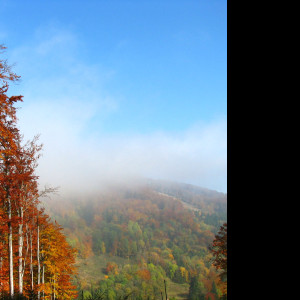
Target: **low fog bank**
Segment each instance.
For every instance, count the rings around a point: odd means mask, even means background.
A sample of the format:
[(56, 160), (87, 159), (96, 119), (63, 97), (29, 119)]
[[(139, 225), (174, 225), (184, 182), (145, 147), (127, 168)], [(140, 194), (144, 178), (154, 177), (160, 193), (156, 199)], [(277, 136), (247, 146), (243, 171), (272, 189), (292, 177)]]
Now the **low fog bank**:
[(99, 134), (84, 136), (80, 130), (71, 121), (58, 119), (54, 120), (50, 127), (48, 119), (43, 120), (43, 116), (40, 111), (38, 116), (30, 114), (25, 109), (21, 119), (21, 128), (25, 128), (25, 137), (33, 136), (32, 132), (36, 132), (33, 127), (39, 128), (40, 142), (44, 144), (43, 154), (40, 159), (37, 174), (40, 178), (39, 182), (41, 187), (48, 185), (55, 187), (59, 186), (61, 195), (73, 193), (89, 193), (103, 189), (106, 185), (119, 184), (137, 184), (141, 178), (147, 178), (168, 180), (188, 183), (225, 193), (227, 192), (227, 142), (226, 119), (209, 124), (194, 127), (182, 132), (174, 134), (166, 132), (160, 132), (136, 135), (132, 134), (107, 136)]
[(226, 193), (227, 175), (226, 136), (226, 125), (219, 123), (203, 128), (192, 129), (179, 135), (173, 135), (162, 133), (140, 136), (128, 136), (93, 139), (74, 139), (70, 137), (57, 135), (55, 140), (42, 135), (40, 139), (44, 144), (44, 150), (36, 173), (40, 176), (39, 182), (41, 187), (46, 186), (60, 187), (59, 192), (62, 197), (72, 194), (92, 194), (114, 185), (139, 185), (146, 178), (167, 180), (188, 183), (220, 192)]
[[(9, 61), (19, 62), (15, 71), (23, 77), (22, 85), (15, 86), (12, 93), (24, 95), (24, 100), (18, 113), (19, 126), (26, 139), (31, 139), (35, 134), (40, 134), (40, 142), (44, 144), (43, 156), (41, 157), (37, 171), (41, 188), (46, 185), (60, 188), (58, 192), (62, 195), (95, 193), (114, 184), (137, 184), (141, 178), (162, 179), (188, 183), (225, 193), (227, 192), (227, 116), (219, 115), (204, 121), (194, 119), (180, 126), (180, 121), (165, 125), (171, 112), (165, 109), (166, 120), (160, 123), (161, 130), (150, 126), (150, 132), (144, 132), (143, 122), (135, 124), (131, 132), (126, 131), (118, 117), (130, 100), (107, 91), (105, 87), (113, 71), (101, 68), (97, 65), (87, 64), (74, 55), (78, 46), (77, 36), (67, 31), (57, 32), (42, 29), (37, 39), (15, 49)], [(46, 63), (51, 58), (51, 68), (60, 70), (55, 73), (48, 72), (49, 67)], [(129, 122), (132, 115), (139, 112), (133, 109), (127, 117)], [(183, 98), (181, 105), (188, 105)], [(198, 99), (205, 103), (208, 99)]]
[(160, 179), (155, 179), (140, 177), (133, 177), (126, 180), (102, 180), (96, 187), (89, 189), (69, 188), (63, 187), (65, 188), (57, 187), (53, 192), (42, 198), (42, 202), (46, 203), (49, 201), (62, 201), (67, 200), (67, 202), (74, 200), (79, 201), (102, 199), (118, 198), (120, 195), (129, 194), (137, 195), (147, 193), (147, 191), (151, 193), (155, 192), (156, 194), (167, 195), (176, 197), (182, 193), (186, 195), (188, 194), (197, 195), (203, 197), (207, 200), (210, 199), (214, 201), (227, 201), (227, 194), (219, 191), (187, 183)]
[(75, 98), (71, 101), (71, 96), (59, 98), (47, 98), (43, 99), (25, 92), (25, 97), (32, 101), (24, 104), (18, 112), (19, 126), (26, 140), (32, 138), (35, 134), (40, 134), (40, 142), (44, 144), (43, 155), (39, 162), (37, 173), (41, 187), (45, 185), (60, 186), (60, 195), (68, 195), (72, 193), (93, 193), (103, 188), (107, 185), (123, 183), (135, 183), (141, 178), (147, 178), (169, 180), (188, 183), (225, 193), (227, 192), (227, 119), (223, 116), (205, 123), (201, 122), (195, 123), (188, 128), (171, 131), (162, 130), (160, 131), (144, 132), (138, 128), (133, 132), (122, 132), (122, 130), (109, 132), (105, 127), (105, 116), (99, 116), (100, 112), (106, 115), (111, 108), (106, 98), (89, 97), (90, 102), (83, 102)]

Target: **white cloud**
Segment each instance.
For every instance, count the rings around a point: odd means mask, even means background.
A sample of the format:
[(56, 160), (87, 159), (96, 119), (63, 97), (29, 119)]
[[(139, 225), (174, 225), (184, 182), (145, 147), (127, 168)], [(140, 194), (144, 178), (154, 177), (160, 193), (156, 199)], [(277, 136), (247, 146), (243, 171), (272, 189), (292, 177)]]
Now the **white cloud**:
[[(72, 191), (86, 191), (94, 189), (110, 180), (124, 180), (139, 176), (175, 180), (195, 184), (220, 191), (226, 192), (227, 164), (227, 134), (226, 119), (216, 121), (209, 124), (197, 124), (192, 128), (180, 133), (157, 132), (143, 135), (113, 135), (108, 137), (101, 134), (101, 119), (118, 109), (118, 102), (104, 91), (105, 79), (113, 75), (114, 70), (104, 70), (97, 66), (85, 64), (76, 58), (76, 49), (79, 43), (75, 35), (69, 32), (51, 28), (48, 32), (37, 32), (35, 39), (28, 44), (14, 50), (12, 56), (8, 61), (19, 61), (16, 72), (23, 76), (23, 82), (14, 91), (20, 88), (20, 92), (24, 97), (24, 103), (18, 114), (20, 127), (26, 138), (30, 138), (37, 133), (41, 134), (41, 140), (44, 144), (44, 153), (38, 168), (38, 173), (41, 185), (48, 184), (61, 187), (61, 193)], [(94, 117), (98, 119), (99, 132), (87, 134), (86, 130)]]
[[(38, 171), (42, 185), (47, 184), (55, 186), (61, 186), (62, 192), (75, 191), (88, 191), (96, 188), (112, 180), (124, 180), (133, 178), (138, 175), (152, 178), (176, 180), (195, 184), (220, 191), (226, 192), (226, 172), (227, 168), (226, 153), (226, 120), (206, 125), (198, 126), (177, 135), (173, 135), (165, 132), (142, 135), (112, 136), (90, 136), (86, 138), (80, 134), (89, 117), (74, 120), (72, 115), (56, 114), (48, 114), (49, 111), (58, 109), (58, 107), (49, 108), (45, 107), (37, 107), (35, 111), (25, 110), (21, 120), (24, 125), (30, 123), (35, 124), (42, 134), (41, 139), (45, 145), (44, 152)], [(28, 131), (32, 132), (33, 128)]]

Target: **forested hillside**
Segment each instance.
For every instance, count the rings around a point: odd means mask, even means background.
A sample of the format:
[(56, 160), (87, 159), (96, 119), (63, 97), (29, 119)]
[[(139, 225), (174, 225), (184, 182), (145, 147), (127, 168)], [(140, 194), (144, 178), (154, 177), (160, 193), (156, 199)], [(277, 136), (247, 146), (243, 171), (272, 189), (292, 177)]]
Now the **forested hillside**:
[(71, 197), (62, 201), (58, 199), (54, 199), (47, 201), (46, 205), (48, 213), (61, 224), (70, 244), (78, 250), (78, 257), (79, 273), (76, 280), (79, 291), (87, 297), (91, 290), (106, 293), (108, 299), (118, 299), (130, 294), (135, 299), (161, 299), (161, 292), (165, 293), (164, 279), (166, 279), (168, 296), (177, 299), (199, 299), (192, 296), (194, 286), (204, 297), (214, 299), (221, 295), (224, 285), (219, 278), (219, 273), (212, 264), (212, 254), (208, 249), (221, 225), (226, 221), (226, 195), (194, 186), (168, 182), (148, 180), (145, 184), (134, 187), (115, 187), (88, 197)]

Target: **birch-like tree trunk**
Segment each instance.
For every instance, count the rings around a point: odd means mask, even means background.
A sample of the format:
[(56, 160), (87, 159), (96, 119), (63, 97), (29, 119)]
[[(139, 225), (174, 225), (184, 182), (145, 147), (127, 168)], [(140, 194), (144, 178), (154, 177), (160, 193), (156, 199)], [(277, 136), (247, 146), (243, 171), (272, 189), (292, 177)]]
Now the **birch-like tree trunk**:
[[(39, 222), (37, 217), (37, 257), (38, 267), (38, 271), (37, 269), (38, 274), (37, 283), (39, 287), (40, 284), (40, 268), (41, 270), (40, 263), (40, 249), (39, 232)], [(40, 290), (38, 290), (38, 299), (40, 299)]]
[(29, 244), (28, 233), (29, 229), (28, 228), (28, 224), (26, 224), (26, 251), (23, 262), (22, 273), (22, 278), (24, 278), (25, 269), (26, 265), (26, 262), (27, 256), (29, 252)]
[(19, 268), (18, 272), (19, 290), (19, 294), (23, 294), (23, 273), (24, 275), (23, 266), (23, 244), (24, 240), (23, 235), (23, 209), (24, 208), (20, 207), (19, 212), (19, 216), (21, 220), (19, 224), (19, 235), (18, 239), (19, 253)]
[(33, 253), (32, 248), (32, 232), (30, 232), (30, 266), (31, 282), (31, 287), (32, 291), (34, 287), (33, 276), (33, 261), (32, 254), (33, 256), (32, 251)]
[(13, 297), (14, 293), (14, 287), (13, 268), (13, 234), (11, 221), (12, 215), (11, 201), (8, 197), (7, 201), (8, 203), (8, 243), (9, 261), (9, 288), (11, 297)]
[[(42, 270), (42, 281), (43, 287), (45, 283), (44, 277), (45, 271), (45, 267), (43, 263)], [(43, 299), (45, 299), (44, 290), (44, 288), (43, 289), (43, 293), (42, 291)]]

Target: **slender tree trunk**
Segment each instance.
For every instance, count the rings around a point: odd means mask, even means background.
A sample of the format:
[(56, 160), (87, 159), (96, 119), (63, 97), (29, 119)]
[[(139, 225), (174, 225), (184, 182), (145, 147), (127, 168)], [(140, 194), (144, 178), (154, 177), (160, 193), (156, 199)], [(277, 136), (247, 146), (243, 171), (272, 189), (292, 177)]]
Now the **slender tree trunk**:
[[(39, 227), (38, 218), (37, 221), (37, 254), (38, 270), (38, 274), (37, 283), (39, 287), (40, 284), (40, 251), (39, 234)], [(40, 299), (40, 290), (38, 290), (38, 299)]]
[(55, 285), (55, 275), (53, 279), (54, 287), (54, 294), (53, 299), (55, 300), (56, 298), (55, 292), (56, 294)]
[(21, 219), (21, 221), (19, 225), (19, 235), (18, 239), (19, 239), (18, 243), (19, 247), (19, 268), (18, 272), (19, 286), (19, 293), (22, 294), (23, 294), (23, 273), (24, 275), (23, 268), (23, 209), (21, 206), (19, 212), (19, 216)]
[(166, 300), (168, 299), (167, 293), (166, 280), (164, 280), (165, 292), (165, 294)]
[(11, 202), (9, 198), (8, 201), (8, 220), (9, 218), (8, 225), (8, 243), (9, 261), (9, 288), (11, 297), (13, 297), (14, 293), (14, 287), (13, 268), (13, 238), (12, 240), (13, 234), (11, 220), (12, 215)]
[[(26, 251), (23, 262), (21, 263), (23, 264), (22, 271), (22, 279), (23, 281), (25, 271), (26, 263), (27, 256), (29, 251), (29, 246), (28, 231), (28, 224), (26, 224)], [(23, 285), (23, 282), (22, 283)]]
[(31, 287), (32, 291), (34, 287), (33, 276), (33, 261), (32, 254), (33, 256), (32, 251), (33, 253), (32, 248), (32, 232), (30, 232), (30, 266), (31, 282)]
[[(0, 275), (2, 278), (2, 263), (3, 259), (1, 255), (0, 260)], [(0, 282), (0, 297), (2, 294), (3, 286), (2, 279)]]
[[(45, 283), (44, 279), (45, 267), (43, 263), (42, 270), (42, 282), (44, 288), (44, 284)], [(44, 290), (44, 289), (43, 287), (43, 292), (42, 293), (43, 299), (45, 299)]]

